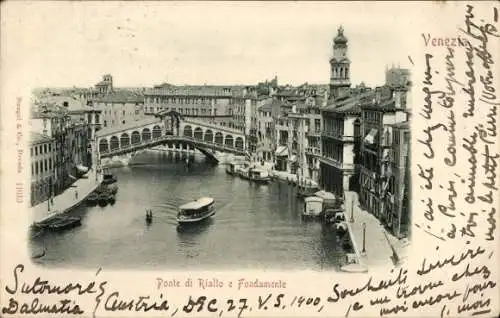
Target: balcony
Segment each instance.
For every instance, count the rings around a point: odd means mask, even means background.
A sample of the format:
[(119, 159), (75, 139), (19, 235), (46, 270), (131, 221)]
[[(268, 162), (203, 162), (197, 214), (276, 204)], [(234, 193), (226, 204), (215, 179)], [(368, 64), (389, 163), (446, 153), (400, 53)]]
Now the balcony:
[(354, 168), (354, 164), (352, 163), (344, 163), (336, 160), (330, 157), (321, 156), (320, 158), (319, 156), (320, 162), (321, 162), (326, 164), (338, 168), (336, 169), (347, 170), (353, 170)]
[(319, 130), (309, 130), (311, 131), (307, 131), (306, 134), (307, 137), (321, 137), (321, 131)]
[(343, 135), (337, 132), (331, 131), (323, 131), (321, 135), (324, 137), (335, 139), (344, 142), (353, 142), (355, 141), (355, 137), (353, 136), (349, 136)]
[(321, 150), (319, 148), (315, 147), (308, 147), (305, 149), (305, 153), (308, 155), (319, 156), (321, 155)]

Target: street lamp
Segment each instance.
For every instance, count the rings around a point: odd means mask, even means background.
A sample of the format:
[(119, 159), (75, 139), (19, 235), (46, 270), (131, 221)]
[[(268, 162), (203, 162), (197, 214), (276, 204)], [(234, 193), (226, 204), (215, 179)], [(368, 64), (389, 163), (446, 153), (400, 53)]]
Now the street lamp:
[(366, 255), (365, 241), (367, 240), (365, 240), (366, 232), (366, 224), (367, 223), (363, 222), (363, 245), (362, 254), (365, 255)]
[(353, 211), (354, 209), (354, 201), (352, 198), (351, 203), (351, 213), (350, 222), (353, 223), (354, 221)]

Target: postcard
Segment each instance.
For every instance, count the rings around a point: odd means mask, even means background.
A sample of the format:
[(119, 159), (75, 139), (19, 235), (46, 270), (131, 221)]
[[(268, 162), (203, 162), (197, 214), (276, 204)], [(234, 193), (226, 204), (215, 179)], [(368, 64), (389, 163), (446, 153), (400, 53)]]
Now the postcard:
[(500, 150), (498, 144), (500, 31), (499, 2), (299, 2), (53, 1), (6, 1), (1, 4), (1, 133), (0, 316), (4, 317), (499, 317), (498, 223)]

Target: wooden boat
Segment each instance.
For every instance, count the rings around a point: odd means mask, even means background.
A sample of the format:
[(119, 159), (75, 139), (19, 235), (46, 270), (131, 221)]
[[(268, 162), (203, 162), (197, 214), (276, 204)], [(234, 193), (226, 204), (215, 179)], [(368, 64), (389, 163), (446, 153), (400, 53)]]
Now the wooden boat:
[(110, 193), (108, 196), (108, 202), (112, 205), (116, 202), (116, 198), (114, 194)]
[(81, 219), (78, 217), (65, 217), (59, 219), (52, 223), (48, 225), (48, 228), (53, 231), (60, 231), (70, 229), (81, 225)]
[(99, 194), (98, 202), (99, 206), (103, 207), (107, 205), (109, 201), (109, 195), (106, 191)]
[(197, 200), (184, 204), (179, 207), (179, 211), (177, 216), (177, 220), (179, 224), (185, 224), (196, 223), (204, 220), (214, 215), (215, 213), (215, 199), (208, 197), (202, 197)]
[(270, 177), (268, 171), (262, 169), (256, 168), (250, 168), (249, 171), (249, 179), (257, 183), (261, 183), (265, 184), (269, 182), (270, 181)]
[(303, 218), (309, 219), (312, 218), (316, 218), (320, 216), (323, 212), (323, 199), (319, 197), (313, 196), (305, 198), (304, 203), (304, 209), (302, 213)]
[(302, 197), (300, 198), (311, 196), (315, 194), (319, 189), (318, 185), (312, 183), (302, 182), (298, 182), (297, 185), (297, 197)]
[(238, 175), (243, 179), (249, 180), (250, 179), (249, 177), (249, 173), (250, 169), (247, 167), (240, 167), (238, 170)]
[(104, 173), (103, 178), (102, 184), (109, 185), (113, 183), (117, 182), (117, 180), (115, 176), (113, 174), (109, 173)]
[(94, 192), (90, 194), (86, 199), (87, 204), (92, 206), (97, 204), (99, 197), (97, 193)]
[(226, 173), (230, 175), (237, 175), (238, 173), (238, 169), (241, 165), (241, 163), (233, 162), (231, 162), (226, 165)]

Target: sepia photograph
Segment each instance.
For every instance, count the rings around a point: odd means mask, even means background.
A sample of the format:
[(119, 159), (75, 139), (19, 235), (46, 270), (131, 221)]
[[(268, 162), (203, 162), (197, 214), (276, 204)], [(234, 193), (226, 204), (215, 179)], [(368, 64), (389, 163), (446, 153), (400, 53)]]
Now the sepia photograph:
[[(113, 18), (117, 24), (100, 25), (107, 29), (104, 37), (88, 44), (92, 47), (107, 39), (119, 38), (121, 46), (108, 48), (118, 55), (111, 65), (101, 62), (83, 79), (52, 86), (49, 81), (33, 90), (30, 113), (31, 211), (34, 219), (29, 229), (29, 246), (33, 262), (46, 267), (85, 267), (192, 269), (305, 269), (324, 271), (365, 272), (372, 267), (404, 263), (411, 236), (411, 169), (411, 74), (407, 55), (388, 53), (398, 42), (398, 33), (378, 34), (388, 40), (373, 42), (373, 28), (333, 11), (298, 38), (265, 32), (276, 16), (243, 20), (231, 29), (215, 24), (205, 29), (194, 28), (177, 19), (165, 19), (161, 13), (170, 4), (142, 17), (124, 15)], [(309, 20), (293, 27), (291, 17), (275, 29), (291, 26), (293, 31), (308, 27)], [(254, 13), (261, 11), (258, 5), (241, 4), (229, 9), (234, 11), (246, 6)], [(143, 63), (158, 63), (148, 80)], [(154, 38), (170, 39), (151, 43), (150, 25), (158, 23)], [(145, 48), (166, 54), (148, 60)], [(236, 70), (220, 76), (213, 74), (228, 67)], [(216, 34), (211, 42), (198, 41), (212, 32)], [(279, 58), (296, 51), (290, 61)], [(290, 69), (290, 62), (297, 65), (297, 70)]]
[(500, 56), (500, 8), (498, 2), (400, 1), (28, 1), (0, 2), (1, 147), (0, 166), (0, 316), (10, 317), (345, 317), (497, 317), (499, 311), (498, 218), (500, 155), (498, 144), (498, 60)]

